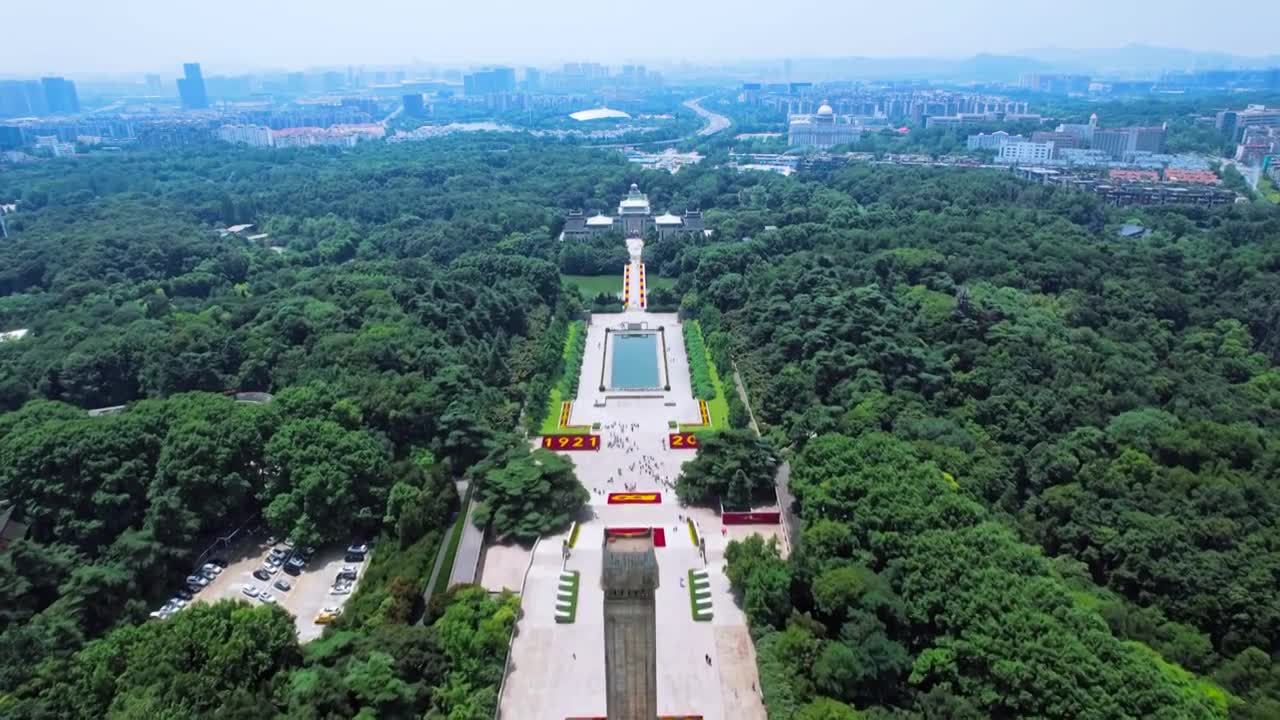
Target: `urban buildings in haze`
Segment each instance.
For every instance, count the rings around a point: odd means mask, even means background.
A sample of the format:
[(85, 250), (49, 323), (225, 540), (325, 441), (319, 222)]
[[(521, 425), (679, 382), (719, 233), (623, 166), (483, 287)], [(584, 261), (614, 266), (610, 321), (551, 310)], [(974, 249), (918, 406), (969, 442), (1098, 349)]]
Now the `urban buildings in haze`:
[(17, 117), (42, 115), (48, 112), (44, 89), (39, 81), (15, 81), (0, 81), (0, 117)]
[(48, 112), (56, 114), (71, 114), (80, 112), (80, 106), (74, 82), (69, 81), (61, 77), (45, 77), (41, 80)]
[(1248, 127), (1280, 127), (1280, 108), (1268, 108), (1264, 105), (1249, 105), (1243, 110), (1227, 110), (1217, 113), (1216, 120), (1216, 128), (1233, 141), (1239, 138)]
[(177, 80), (181, 101), (183, 109), (207, 109), (209, 105), (208, 97), (200, 65), (196, 63), (188, 63), (184, 66), (184, 77)]
[(412, 117), (421, 117), (425, 115), (425, 109), (424, 98), (421, 93), (414, 93), (401, 96), (405, 115)]
[(507, 67), (497, 67), (465, 75), (463, 79), (464, 95), (469, 96), (485, 95), (514, 92), (516, 88), (515, 73), (514, 69)]

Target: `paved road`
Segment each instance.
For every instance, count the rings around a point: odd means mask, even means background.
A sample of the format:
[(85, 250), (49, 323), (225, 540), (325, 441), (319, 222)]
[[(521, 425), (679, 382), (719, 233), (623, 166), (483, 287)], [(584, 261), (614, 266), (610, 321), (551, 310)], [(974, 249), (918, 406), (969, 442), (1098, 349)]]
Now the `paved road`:
[(477, 581), (477, 571), (483, 546), (484, 531), (476, 526), (474, 520), (475, 505), (473, 501), (466, 509), (467, 515), (450, 576), (448, 585), (452, 586), (456, 584), (465, 583), (469, 584)]
[(722, 131), (730, 127), (732, 123), (728, 118), (705, 109), (698, 104), (706, 97), (688, 100), (684, 102), (683, 105), (694, 111), (708, 122), (697, 134), (702, 137), (713, 135)]

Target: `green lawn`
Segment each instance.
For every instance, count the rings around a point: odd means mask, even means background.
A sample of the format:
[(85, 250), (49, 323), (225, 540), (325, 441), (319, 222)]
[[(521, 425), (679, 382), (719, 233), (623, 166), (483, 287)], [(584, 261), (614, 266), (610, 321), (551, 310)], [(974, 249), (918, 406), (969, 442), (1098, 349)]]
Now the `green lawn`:
[(593, 297), (601, 293), (605, 293), (615, 296), (620, 297), (622, 293), (622, 274), (615, 275), (593, 276), (571, 275), (561, 275), (563, 284), (576, 285), (587, 297)]
[(675, 278), (659, 277), (646, 274), (646, 283), (651, 289), (655, 288), (670, 289), (674, 288), (675, 282)]
[[(576, 286), (589, 297), (593, 297), (598, 294), (605, 293), (620, 297), (622, 292), (622, 274), (615, 275), (590, 276), (578, 275), (561, 275), (562, 283)], [(658, 277), (646, 274), (646, 283), (650, 289), (660, 288), (667, 289), (674, 287), (675, 279)]]
[(717, 388), (715, 398), (707, 401), (708, 411), (713, 428), (719, 430), (726, 430), (729, 426), (728, 417), (729, 413), (726, 394), (726, 389), (721, 379), (714, 362), (708, 351), (707, 356), (707, 362), (713, 385)]

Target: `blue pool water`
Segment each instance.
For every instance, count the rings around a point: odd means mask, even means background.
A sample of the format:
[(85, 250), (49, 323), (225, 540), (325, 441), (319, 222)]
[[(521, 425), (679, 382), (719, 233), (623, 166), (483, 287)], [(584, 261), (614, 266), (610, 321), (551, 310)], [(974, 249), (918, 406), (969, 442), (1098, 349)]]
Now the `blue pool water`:
[(656, 333), (620, 333), (612, 335), (613, 349), (613, 361), (611, 375), (611, 388), (624, 390), (651, 389), (660, 387), (659, 376), (657, 337)]

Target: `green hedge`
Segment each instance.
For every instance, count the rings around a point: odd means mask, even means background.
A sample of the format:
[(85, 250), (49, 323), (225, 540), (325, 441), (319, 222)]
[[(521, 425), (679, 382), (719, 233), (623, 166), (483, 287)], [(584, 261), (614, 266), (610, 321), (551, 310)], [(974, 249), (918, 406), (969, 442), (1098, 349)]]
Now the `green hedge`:
[(690, 320), (683, 323), (683, 333), (690, 371), (692, 388), (694, 397), (710, 401), (716, 397), (716, 387), (712, 378), (712, 372), (705, 344), (699, 323), (695, 320)]
[[(559, 385), (561, 398), (572, 401), (576, 396), (581, 368), (584, 357), (586, 342), (586, 333), (583, 321), (578, 320), (570, 323), (565, 341), (562, 373)], [(559, 408), (557, 407), (556, 412), (558, 417)]]
[(526, 429), (529, 433), (548, 434), (576, 432), (558, 427), (561, 404), (564, 400), (572, 401), (576, 396), (579, 377), (585, 351), (586, 335), (584, 322), (578, 320), (565, 323), (556, 322), (549, 330), (550, 339), (559, 343), (560, 355), (556, 364), (557, 368), (551, 379), (541, 375), (532, 383), (528, 401), (528, 411), (525, 419)]

